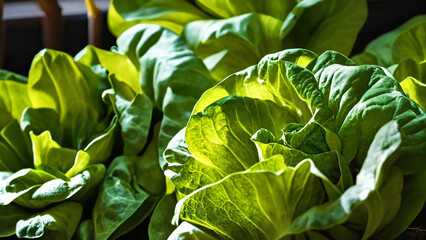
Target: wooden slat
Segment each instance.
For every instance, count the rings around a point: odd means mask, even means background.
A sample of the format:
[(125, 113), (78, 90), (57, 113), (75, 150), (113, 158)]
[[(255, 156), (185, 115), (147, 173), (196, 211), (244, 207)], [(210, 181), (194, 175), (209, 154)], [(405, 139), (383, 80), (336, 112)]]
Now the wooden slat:
[(95, 0), (85, 0), (86, 8), (87, 8), (88, 24), (88, 40), (89, 44), (90, 44), (97, 47), (101, 47), (102, 41), (102, 27), (103, 25), (102, 12), (97, 6), (94, 1)]
[(43, 42), (43, 46), (46, 48), (60, 50), (62, 49), (63, 31), (64, 20), (61, 12), (62, 10), (59, 5), (57, 0), (36, 0), (40, 8), (44, 12), (45, 16), (42, 20)]
[[(23, 2), (6, 2), (4, 5), (4, 19), (8, 25), (10, 23), (12, 24), (16, 21), (22, 22), (22, 20), (27, 19), (40, 19), (44, 16), (43, 11), (41, 11), (35, 1), (27, 1)], [(70, 17), (78, 16), (87, 14), (85, 5), (84, 0), (60, 0), (59, 4), (62, 9), (62, 14), (65, 18)], [(103, 12), (107, 12), (109, 4), (109, 0), (95, 0), (96, 4), (99, 9)]]

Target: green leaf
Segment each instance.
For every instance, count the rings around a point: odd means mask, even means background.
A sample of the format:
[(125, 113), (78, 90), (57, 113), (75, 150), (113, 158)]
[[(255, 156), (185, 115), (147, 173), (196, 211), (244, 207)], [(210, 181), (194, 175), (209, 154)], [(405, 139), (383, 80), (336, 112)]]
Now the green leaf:
[[(74, 176), (70, 178), (70, 180), (67, 184), (71, 190), (77, 186), (81, 185), (81, 189), (74, 195), (70, 198), (71, 200), (80, 201), (82, 202), (93, 196), (93, 191), (97, 190), (99, 185), (104, 179), (106, 170), (104, 164), (90, 164), (84, 169), (80, 172)], [(80, 157), (77, 154), (76, 158)], [(82, 151), (78, 152), (82, 154)], [(75, 162), (78, 163), (78, 160)]]
[(181, 33), (184, 25), (189, 22), (202, 19), (209, 17), (196, 6), (192, 5), (191, 1), (185, 0), (176, 0), (172, 1), (166, 0), (159, 0), (155, 1), (151, 0), (127, 1), (126, 2), (114, 0), (111, 1), (108, 13), (108, 23), (110, 31), (116, 36), (120, 36), (125, 30), (135, 25), (142, 23), (147, 23), (156, 24), (169, 29), (179, 34)]
[[(249, 138), (260, 128), (266, 128), (278, 135), (287, 122), (291, 122), (297, 119), (289, 109), (280, 107), (273, 102), (235, 96), (228, 96), (212, 104), (202, 112), (195, 115), (190, 119), (186, 131), (182, 130), (174, 137), (163, 155), (169, 164), (165, 166), (165, 173), (173, 182), (179, 194), (178, 199), (205, 185), (213, 183), (221, 179), (228, 174), (247, 169), (259, 160), (255, 145)], [(287, 119), (280, 122), (271, 119)], [(271, 116), (266, 119), (262, 116)]]
[[(198, 161), (222, 171), (227, 174), (239, 171), (245, 170), (258, 161), (258, 157), (255, 146), (249, 139), (259, 128), (265, 128), (271, 131), (275, 135), (279, 133), (286, 123), (296, 121), (298, 115), (287, 108), (281, 107), (273, 102), (254, 99), (238, 96), (229, 96), (215, 102), (200, 113), (193, 115), (188, 123), (186, 134), (187, 143), (190, 151)], [(282, 119), (282, 121), (276, 121), (273, 119)], [(267, 119), (263, 116), (269, 116)]]
[(349, 55), (355, 42), (356, 37), (364, 22), (367, 16), (367, 5), (366, 1), (350, 0), (343, 1), (337, 0), (327, 0), (323, 1), (315, 0), (303, 0), (298, 2), (285, 19), (281, 31), (282, 43), (283, 49), (299, 47), (309, 49), (319, 54), (331, 49), (342, 53), (346, 55)]
[(37, 109), (33, 108), (26, 108), (24, 111), (20, 120), (20, 124), (22, 131), (26, 134), (33, 132), (34, 134), (39, 135), (46, 131), (46, 130), (50, 132), (51, 138), (60, 143), (62, 141), (63, 129), (60, 123), (59, 115), (55, 110), (48, 108), (41, 108)]
[(166, 188), (165, 177), (163, 172), (159, 165), (158, 146), (158, 138), (161, 122), (159, 122), (154, 126), (153, 133), (153, 137), (151, 141), (145, 150), (136, 163), (136, 172), (137, 170), (136, 178), (139, 185), (148, 193), (153, 196), (160, 196), (165, 192)]
[(426, 110), (426, 84), (414, 78), (410, 77), (408, 77), (400, 83), (402, 88), (407, 95), (411, 99), (415, 102), (424, 110)]
[(219, 169), (206, 164), (196, 159), (189, 150), (185, 138), (186, 127), (176, 134), (174, 138), (170, 142), (164, 153), (164, 157), (167, 162), (164, 168), (165, 175), (172, 181), (174, 186), (176, 189), (176, 193), (178, 200), (196, 190), (200, 187), (216, 182), (227, 175), (220, 169)]
[(424, 40), (426, 37), (426, 18), (425, 16), (422, 22), (411, 27), (406, 31), (402, 32), (395, 40), (392, 50), (392, 58), (394, 63), (398, 63), (403, 60), (410, 58), (417, 62), (421, 62), (426, 60), (426, 44)]
[(17, 82), (23, 83), (27, 83), (28, 80), (27, 77), (21, 75), (16, 73), (14, 73), (4, 69), (0, 69), (0, 80), (11, 80)]
[[(71, 146), (81, 149), (88, 139), (87, 138), (106, 128), (106, 123), (102, 120), (108, 112), (101, 98), (102, 91), (108, 87), (107, 82), (93, 72), (83, 71), (79, 68), (84, 68), (79, 63), (74, 61), (70, 56), (64, 53), (51, 50), (42, 50), (34, 59), (29, 73), (28, 88), (29, 97), (33, 108), (51, 108), (57, 111), (60, 118), (60, 122), (64, 129), (64, 145)], [(67, 72), (66, 76), (62, 72)]]
[[(328, 184), (327, 191), (329, 198), (334, 199), (340, 195), (345, 190), (353, 184), (349, 167), (345, 159), (336, 151), (329, 151), (317, 153), (310, 153), (286, 146), (279, 142), (269, 142), (261, 135), (272, 135), (267, 129), (260, 129), (252, 138), (252, 140), (256, 145), (259, 154), (260, 162), (259, 164), (265, 165), (265, 167), (276, 163), (270, 161), (278, 161), (282, 163), (267, 169), (278, 171), (283, 166), (289, 166), (293, 167), (295, 166), (305, 159), (311, 159), (315, 166), (325, 177), (324, 177), (328, 182), (332, 182), (333, 184)], [(257, 169), (263, 169), (263, 167), (253, 165), (250, 169), (254, 170)], [(325, 142), (325, 139), (317, 139), (317, 141)], [(332, 185), (335, 184), (340, 188), (338, 189)]]
[[(416, 216), (420, 214), (424, 205), (426, 198), (426, 191), (424, 191), (423, 184), (426, 180), (426, 174), (424, 171), (420, 174), (404, 176), (403, 183), (403, 188), (401, 194), (400, 192), (401, 198), (400, 206), (397, 213), (393, 219), (385, 226), (381, 230), (377, 235), (376, 233), (375, 239), (391, 239), (395, 237), (406, 230)], [(395, 195), (390, 195), (389, 200), (394, 199)], [(394, 211), (397, 209), (390, 209)]]
[(119, 51), (127, 55), (132, 62), (139, 67), (140, 73), (140, 83), (144, 92), (152, 100), (154, 109), (158, 109), (163, 113), (163, 117), (160, 130), (158, 151), (160, 158), (160, 166), (164, 166), (164, 160), (162, 160), (162, 154), (169, 141), (178, 131), (184, 127), (188, 120), (191, 111), (195, 103), (204, 91), (211, 86), (212, 82), (208, 71), (203, 64), (180, 38), (178, 35), (166, 29), (154, 25), (143, 24), (134, 27), (123, 33), (117, 41)]
[(7, 205), (0, 205), (0, 210), (2, 214), (0, 216), (0, 223), (2, 227), (1, 226), (0, 233), (0, 237), (7, 237), (15, 234), (16, 223), (21, 219), (27, 218), (30, 214), (21, 207), (15, 204), (11, 204)]
[[(202, 25), (204, 20), (228, 19), (250, 13), (255, 13), (263, 16), (263, 20), (268, 19), (263, 26), (267, 29), (274, 29), (272, 35), (277, 37), (276, 41), (269, 36), (272, 31), (258, 32), (245, 32), (244, 28), (238, 29), (236, 35), (243, 35), (247, 40), (257, 34), (259, 39), (263, 38), (270, 39), (269, 43), (282, 49), (294, 47), (302, 47), (314, 50), (320, 53), (330, 49), (336, 50), (349, 54), (355, 41), (357, 34), (366, 18), (367, 12), (366, 1), (348, 0), (344, 1), (332, 0), (305, 0), (301, 1), (287, 0), (271, 0), (266, 2), (250, 1), (200, 0), (195, 1), (183, 0), (174, 1), (170, 0), (144, 0), (124, 2), (113, 0), (110, 5), (110, 9), (108, 13), (108, 21), (111, 31), (117, 36), (121, 35), (126, 29), (141, 23), (147, 23), (158, 24), (181, 35), (182, 30), (197, 21)], [(213, 58), (206, 60), (212, 65), (231, 49), (238, 46), (233, 41), (239, 38), (227, 36), (218, 41), (214, 41), (208, 45), (214, 45), (216, 50), (219, 44), (224, 51), (215, 51), (216, 55), (208, 54)], [(261, 50), (267, 45), (257, 45)], [(254, 53), (245, 52), (246, 54), (250, 56)], [(240, 65), (239, 70), (247, 66)], [(192, 36), (187, 40), (192, 41)], [(257, 58), (254, 63), (261, 59)], [(240, 40), (237, 42), (245, 42)]]
[(51, 138), (51, 135), (49, 131), (45, 131), (39, 135), (35, 135), (33, 132), (30, 132), (30, 136), (32, 141), (33, 146), (33, 150), (34, 156), (33, 155), (34, 167), (36, 168), (44, 166), (55, 169), (63, 173), (65, 173), (73, 166), (74, 160), (77, 154), (77, 150), (65, 148), (61, 148), (61, 146)]
[(218, 182), (198, 190), (178, 202), (175, 213), (183, 220), (203, 226), (213, 230), (221, 237), (227, 239), (274, 239), (278, 234), (289, 226), (300, 215), (312, 207), (321, 203), (324, 199), (324, 194), (319, 178), (310, 171), (313, 164), (309, 161), (303, 161), (294, 168), (288, 167), (279, 172), (265, 171), (241, 172), (232, 174)]
[(284, 134), (282, 139), (285, 145), (291, 148), (298, 149), (306, 153), (315, 154), (326, 152), (330, 150), (325, 140), (325, 136), (326, 132), (318, 125), (312, 122), (310, 122), (304, 126), (300, 124), (297, 129), (292, 129), (294, 124), (287, 124), (283, 130)]
[(27, 84), (25, 83), (15, 81), (11, 80), (0, 80), (0, 128), (2, 128), (8, 124), (13, 119), (20, 120), (23, 110), (30, 105), (28, 97), (27, 88)]
[(174, 194), (167, 194), (162, 197), (159, 201), (154, 210), (150, 219), (148, 230), (150, 240), (151, 239), (162, 240), (166, 240), (170, 237), (168, 236), (177, 228), (171, 224), (173, 218), (174, 210), (175, 206), (177, 202), (176, 198)]
[(354, 59), (357, 63), (362, 64), (367, 62), (366, 55), (370, 56), (377, 59), (375, 64), (379, 64), (387, 68), (400, 83), (405, 93), (414, 101), (421, 106), (424, 111), (425, 105), (422, 96), (424, 82), (426, 81), (426, 45), (424, 42), (426, 35), (426, 15), (420, 15), (411, 19), (396, 29), (381, 36), (373, 41), (366, 47), (365, 52), (360, 55), (354, 56)]
[(363, 52), (361, 53), (351, 57), (351, 60), (357, 64), (360, 65), (366, 64), (373, 65), (378, 65), (378, 61), (376, 56), (374, 54), (367, 52)]
[[(121, 156), (114, 159), (109, 167), (104, 180), (100, 188), (97, 200), (93, 210), (93, 219), (96, 239), (107, 239), (115, 233), (115, 231), (120, 231), (120, 226), (126, 227), (126, 221), (132, 217), (132, 215), (137, 214), (139, 218), (136, 220), (140, 223), (150, 212), (155, 204), (155, 200), (147, 193), (139, 187), (136, 178), (136, 163), (139, 157), (129, 156)], [(115, 236), (118, 237), (120, 233)]]
[(110, 158), (111, 154), (114, 149), (115, 140), (117, 133), (117, 129), (119, 129), (117, 122), (117, 118), (118, 117), (114, 116), (109, 126), (101, 133), (93, 136), (91, 141), (87, 145), (84, 149), (84, 152), (88, 153), (90, 157), (90, 163), (100, 163), (107, 162)]
[[(128, 100), (133, 98), (134, 94), (142, 92), (140, 85), (138, 83), (139, 73), (136, 66), (124, 55), (115, 52), (103, 50), (90, 45), (88, 45), (75, 56), (74, 60), (85, 65), (89, 66), (93, 72), (98, 72), (98, 75), (105, 77), (108, 74), (114, 74), (115, 78), (119, 81), (129, 86), (132, 92), (132, 96), (125, 96)], [(124, 93), (120, 92), (122, 94)]]
[(216, 81), (218, 82), (229, 75), (255, 64), (265, 55), (272, 52), (276, 52), (282, 49), (280, 40), (279, 30), (283, 22), (268, 15), (251, 13), (227, 19), (215, 20), (194, 21), (186, 25), (182, 35), (185, 40), (198, 57), (202, 59)]
[(416, 104), (406, 97), (396, 80), (386, 75), (381, 68), (366, 65), (362, 66), (344, 66), (332, 65), (317, 74), (318, 83), (322, 90), (323, 94), (328, 100), (327, 104), (335, 116), (335, 123), (338, 129), (338, 135), (342, 142), (342, 155), (349, 161), (355, 158), (356, 165), (355, 168), (360, 168), (375, 135), (379, 128), (389, 121), (393, 119), (397, 120), (400, 124), (408, 139), (405, 143), (400, 157), (403, 159), (412, 159), (411, 164), (404, 164), (403, 169), (405, 173), (413, 173), (419, 171), (414, 167), (421, 165), (420, 155), (413, 153), (424, 149), (426, 145), (419, 141), (418, 136), (422, 135), (425, 115), (422, 109)]
[(88, 219), (81, 222), (78, 227), (73, 238), (77, 239), (78, 240), (90, 240), (94, 239), (94, 226), (93, 221), (92, 219)]
[[(387, 236), (391, 239), (398, 235), (414, 218), (422, 206), (425, 191), (414, 187), (424, 176), (425, 165), (422, 153), (426, 151), (425, 112), (405, 95), (397, 81), (382, 67), (365, 65), (357, 66), (343, 55), (333, 51), (328, 51), (317, 57), (309, 51), (299, 49), (286, 51), (266, 56), (259, 64), (232, 75), (204, 93), (198, 102), (186, 127), (173, 138), (164, 154), (166, 161), (165, 174), (174, 184), (178, 201), (175, 213), (175, 225), (179, 219), (213, 231), (223, 239), (274, 239), (278, 237), (302, 239), (339, 239), (349, 236), (353, 239), (373, 239), (377, 236)], [(311, 196), (303, 199), (318, 201), (303, 210), (293, 218), (287, 219), (284, 227), (282, 219), (276, 220), (267, 213), (262, 221), (260, 210), (274, 208), (273, 214), (282, 218), (285, 214), (272, 199), (283, 192), (290, 191), (284, 196), (291, 197), (297, 191), (312, 191), (305, 185), (297, 184), (298, 190), (289, 188), (271, 190), (269, 195), (263, 192), (269, 182), (261, 177), (269, 174), (276, 176), (296, 167), (308, 163), (310, 172), (319, 184), (315, 189), (322, 192), (320, 197)], [(294, 210), (300, 205), (296, 202), (283, 201), (281, 197), (279, 202)], [(402, 206), (417, 195), (422, 199), (413, 202), (413, 206)], [(251, 138), (256, 149), (244, 144)], [(263, 202), (256, 198), (265, 198), (262, 208), (256, 207)], [(292, 181), (280, 179), (281, 184)], [(401, 224), (397, 224), (397, 217), (401, 217)], [(352, 176), (357, 179), (354, 186)], [(279, 187), (274, 181), (271, 186)], [(410, 193), (408, 189), (418, 189)], [(255, 180), (260, 182), (256, 188)]]
[[(407, 78), (409, 77), (417, 79), (420, 81), (425, 82), (426, 80), (426, 57), (424, 62), (417, 62), (414, 60), (410, 58), (404, 60), (399, 62), (397, 65), (394, 65), (391, 67), (395, 66), (394, 71), (393, 69), (392, 75), (401, 83)], [(390, 70), (390, 68), (387, 69)]]
[(15, 172), (21, 169), (34, 166), (31, 155), (31, 149), (29, 145), (29, 141), (26, 137), (22, 132), (18, 123), (17, 120), (12, 120), (8, 125), (1, 129), (0, 134), (0, 147), (1, 151), (0, 158), (0, 167), (1, 171), (11, 171)]
[[(45, 108), (39, 109), (28, 108), (24, 111), (21, 123), (21, 127), (25, 133), (30, 133), (33, 144), (34, 160), (34, 165), (36, 168), (42, 165), (47, 165), (65, 173), (75, 164), (74, 160), (77, 150), (67, 148), (63, 148), (56, 142), (61, 142), (63, 130), (60, 124), (58, 115), (54, 110)], [(85, 153), (79, 153), (82, 154), (86, 154), (87, 161), (83, 167), (90, 163), (97, 163), (106, 161), (109, 157), (113, 147), (115, 133), (117, 126), (115, 117), (109, 126), (102, 134), (91, 136), (89, 144), (84, 149)], [(83, 169), (81, 168), (76, 172), (70, 175), (74, 175), (79, 171)], [(61, 154), (61, 158), (57, 156)]]
[[(327, 51), (313, 59), (306, 67), (308, 69), (317, 75), (322, 73), (326, 68), (332, 65), (337, 64), (345, 66), (355, 66), (355, 63), (345, 56), (338, 52), (334, 51)], [(323, 91), (328, 89), (326, 88), (322, 88)], [(322, 87), (321, 84), (320, 87)]]
[(136, 94), (134, 98), (130, 101), (126, 99), (119, 93), (113, 92), (109, 97), (116, 109), (116, 113), (118, 116), (118, 121), (121, 127), (121, 136), (124, 142), (123, 154), (128, 155), (138, 155), (146, 145), (151, 124), (152, 114), (152, 104), (150, 99), (145, 94)]
[[(105, 173), (105, 167), (101, 164), (96, 165), (91, 165), (83, 171), (69, 179), (64, 180), (60, 178), (59, 174), (53, 175), (41, 170), (23, 169), (15, 173), (1, 182), (0, 189), (0, 204), (5, 205), (10, 204), (12, 201), (22, 206), (38, 209), (43, 208), (53, 203), (60, 202), (69, 199), (81, 200), (85, 194), (94, 189), (102, 179)], [(53, 172), (54, 174), (58, 172)]]
[(20, 238), (39, 238), (41, 237), (47, 239), (62, 239), (67, 240), (71, 239), (79, 223), (84, 208), (79, 203), (73, 202), (66, 202), (48, 209), (45, 211), (34, 215), (24, 220), (19, 221), (16, 226), (16, 235)]
[[(419, 15), (412, 18), (394, 30), (384, 34), (370, 42), (367, 46), (364, 53), (370, 54), (370, 56), (374, 56), (377, 60), (376, 64), (386, 67), (388, 67), (399, 62), (393, 58), (393, 50), (395, 46), (395, 42), (400, 35), (404, 34), (404, 32), (408, 31), (412, 28), (418, 25), (425, 25), (426, 19), (426, 15)], [(418, 56), (418, 54), (423, 54), (423, 49), (416, 48), (415, 52), (413, 56)], [(357, 64), (363, 64), (368, 62), (362, 62), (362, 59), (353, 57), (355, 61), (356, 59)], [(418, 44), (421, 44), (423, 40), (420, 38), (421, 42), (414, 42), (414, 46), (418, 46)], [(413, 42), (410, 42), (409, 47), (413, 46)], [(412, 53), (411, 49), (409, 49), (407, 53)], [(407, 33), (406, 38), (412, 33)], [(401, 51), (405, 46), (401, 45)], [(402, 44), (402, 38), (401, 41)]]
[(265, 14), (281, 20), (284, 20), (296, 4), (297, 1), (289, 0), (279, 1), (281, 0), (272, 0), (265, 2), (261, 2), (254, 0), (249, 0), (241, 2), (224, 0), (199, 0), (195, 2), (203, 9), (212, 15), (219, 18), (229, 18), (251, 12), (255, 12)]
[(8, 205), (17, 198), (22, 195), (28, 192), (44, 183), (55, 179), (55, 177), (45, 172), (31, 169), (23, 169), (18, 171), (9, 177), (0, 182), (0, 205)]
[[(311, 118), (312, 114), (310, 109), (314, 109), (318, 105), (322, 105), (324, 101), (319, 90), (314, 76), (306, 69), (292, 62), (293, 61), (306, 66), (306, 59), (308, 62), (314, 59), (312, 53), (306, 50), (298, 49), (300, 50), (290, 50), (271, 55), (266, 56), (256, 65), (234, 74), (205, 92), (194, 108), (193, 113), (200, 112), (209, 105), (219, 99), (229, 95), (236, 95), (265, 100), (269, 100), (289, 108), (297, 114), (299, 118), (298, 122), (306, 123)], [(307, 97), (308, 93), (311, 97)]]
[[(361, 224), (360, 229), (364, 229), (363, 239), (368, 239), (384, 220), (393, 218), (395, 211), (394, 209), (399, 207), (399, 198), (388, 200), (384, 203), (385, 199), (401, 196), (402, 182), (402, 174), (401, 170), (392, 166), (398, 157), (400, 148), (403, 141), (401, 132), (396, 121), (392, 121), (384, 126), (378, 131), (370, 148), (361, 170), (357, 176), (356, 184), (344, 192), (340, 198), (335, 201), (310, 209), (293, 222), (291, 226), (284, 231), (280, 236), (282, 237), (294, 234), (298, 234), (311, 229), (326, 229), (342, 223), (346, 221), (350, 223), (355, 220), (354, 226)], [(357, 217), (351, 219), (350, 215), (356, 215)], [(338, 238), (343, 236), (333, 236)]]
[(400, 123), (409, 140), (404, 143), (402, 158), (413, 159), (412, 163), (403, 165), (404, 174), (417, 172), (414, 166), (422, 165), (419, 155), (413, 153), (426, 147), (423, 143), (418, 142), (418, 136), (422, 135), (422, 129), (424, 114), (423, 110), (416, 104), (406, 97), (398, 83), (386, 71), (379, 67), (366, 65), (360, 66), (352, 66), (353, 62), (342, 55), (333, 51), (329, 51), (319, 56), (317, 60), (311, 62), (308, 68), (314, 72), (325, 101), (335, 117), (335, 125), (338, 130), (338, 135), (342, 143), (342, 154), (349, 162), (356, 157), (355, 169), (359, 169), (375, 134), (382, 125), (394, 119)]
[(211, 236), (214, 234), (210, 234), (199, 228), (185, 221), (184, 221), (173, 231), (167, 239), (172, 240), (196, 240), (200, 239), (207, 240), (215, 240), (218, 238)]
[[(110, 185), (111, 179), (104, 180), (105, 191), (101, 193), (103, 198), (98, 198), (97, 205), (102, 212), (101, 207), (106, 205), (107, 207), (111, 205), (126, 208), (126, 211), (118, 213), (119, 217), (113, 218), (100, 214), (95, 222), (101, 224), (105, 222), (112, 226), (118, 228), (111, 233), (101, 228), (99, 235), (110, 234), (109, 238), (114, 239), (136, 228), (140, 223), (146, 219), (153, 210), (158, 200), (165, 193), (165, 178), (158, 161), (158, 137), (160, 121), (154, 127), (154, 135), (150, 143), (140, 157), (129, 157), (121, 156), (124, 160), (120, 160), (120, 157), (114, 161), (127, 161), (128, 165), (124, 165), (129, 169), (122, 169), (133, 175), (116, 179), (115, 182), (120, 181), (120, 184)], [(107, 193), (118, 192), (126, 192), (118, 196), (113, 196)], [(111, 170), (115, 173), (120, 171), (118, 166)], [(123, 195), (126, 196), (126, 201), (121, 203)], [(121, 223), (114, 223), (111, 221), (124, 221)], [(131, 183), (124, 182), (131, 178)], [(129, 202), (131, 202), (130, 207), (128, 207)]]
[[(321, 179), (328, 200), (334, 200), (338, 198), (344, 190), (353, 185), (351, 175), (348, 167), (344, 159), (334, 151), (315, 155), (309, 155), (295, 149), (290, 149), (280, 144), (272, 143), (266, 144), (261, 142), (260, 139), (255, 140), (256, 135), (251, 139), (255, 142), (258, 149), (260, 161), (249, 168), (248, 171), (272, 171), (277, 172), (288, 167), (295, 167), (304, 160), (309, 160), (312, 165), (310, 171)], [(260, 129), (257, 133), (261, 132), (266, 129)]]

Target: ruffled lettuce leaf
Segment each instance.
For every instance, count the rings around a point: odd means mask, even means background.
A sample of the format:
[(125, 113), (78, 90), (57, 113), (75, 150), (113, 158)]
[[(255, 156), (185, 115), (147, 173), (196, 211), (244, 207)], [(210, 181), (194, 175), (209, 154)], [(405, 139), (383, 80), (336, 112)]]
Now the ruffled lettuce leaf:
[[(298, 234), (311, 229), (326, 229), (331, 228), (335, 225), (345, 222), (353, 229), (364, 231), (362, 239), (370, 238), (374, 233), (388, 223), (395, 216), (400, 203), (403, 177), (401, 169), (391, 166), (398, 157), (398, 156), (403, 137), (396, 122), (390, 122), (381, 128), (375, 137), (363, 166), (356, 178), (356, 184), (352, 186), (337, 200), (311, 209), (295, 221), (294, 224), (283, 232), (280, 237), (293, 234)], [(335, 231), (330, 229), (333, 238), (338, 238), (343, 237), (344, 232)], [(393, 199), (388, 196), (395, 196)]]
[(80, 220), (84, 208), (79, 203), (73, 202), (64, 202), (45, 211), (32, 215), (27, 218), (18, 221), (16, 225), (16, 235), (20, 238), (33, 238), (60, 239), (68, 240), (72, 238)]
[[(423, 206), (425, 191), (418, 188), (411, 194), (406, 194), (424, 175), (425, 165), (421, 153), (426, 151), (425, 112), (405, 95), (397, 81), (381, 68), (376, 66), (354, 66), (353, 62), (337, 52), (330, 51), (318, 56), (308, 51), (299, 49), (285, 51), (264, 57), (259, 64), (232, 75), (204, 93), (193, 110), (193, 114), (186, 127), (173, 138), (164, 154), (166, 161), (165, 173), (175, 185), (178, 202), (175, 217), (175, 225), (180, 219), (215, 232), (222, 239), (273, 239), (295, 234), (308, 239), (349, 236), (356, 238), (395, 237), (406, 228)], [(271, 180), (298, 171), (299, 167), (305, 171), (301, 176), (312, 176), (318, 184), (314, 192), (301, 183), (294, 183), (295, 190), (290, 186), (275, 190), (283, 180)], [(305, 190), (313, 196), (286, 201), (270, 201), (287, 190), (293, 193)], [(304, 199), (301, 212), (295, 215), (298, 205), (298, 199)], [(421, 196), (412, 204), (406, 204), (415, 194)], [(279, 203), (288, 210), (276, 211)], [(283, 182), (291, 185), (295, 177)], [(309, 221), (322, 212), (317, 221)], [(334, 209), (329, 211), (317, 209)]]
[(177, 203), (176, 212), (180, 219), (203, 226), (215, 231), (221, 238), (228, 239), (275, 239), (283, 229), (287, 229), (296, 218), (312, 207), (320, 204), (324, 201), (325, 194), (321, 184), (320, 178), (314, 175), (310, 169), (312, 165), (308, 160), (304, 160), (294, 168), (288, 167), (279, 172), (265, 171), (256, 171), (240, 172), (232, 174), (220, 181), (195, 191)]
[[(267, 56), (257, 65), (235, 74), (205, 92), (194, 108), (194, 113), (201, 111), (212, 103), (226, 96), (237, 95), (260, 99), (273, 101), (279, 104), (292, 107), (294, 112), (300, 116), (299, 123), (306, 124), (312, 115), (311, 111), (317, 108), (329, 108), (333, 115), (335, 132), (340, 138), (342, 145), (341, 153), (349, 163), (355, 158), (360, 167), (375, 134), (380, 127), (392, 119), (397, 119), (410, 140), (406, 142), (409, 146), (403, 147), (408, 150), (402, 153), (412, 156), (419, 165), (422, 161), (420, 156), (411, 152), (419, 151), (426, 146), (417, 138), (423, 134), (424, 111), (416, 104), (406, 97), (397, 81), (386, 74), (381, 68), (372, 66), (351, 66), (355, 64), (342, 55), (332, 52), (327, 52), (321, 55), (304, 68), (287, 60), (287, 54), (291, 55), (293, 51), (286, 51), (272, 56)], [(408, 173), (412, 171), (416, 172), (414, 165), (404, 164), (405, 171)], [(306, 50), (297, 50), (301, 53)], [(375, 122), (374, 127), (370, 122)]]

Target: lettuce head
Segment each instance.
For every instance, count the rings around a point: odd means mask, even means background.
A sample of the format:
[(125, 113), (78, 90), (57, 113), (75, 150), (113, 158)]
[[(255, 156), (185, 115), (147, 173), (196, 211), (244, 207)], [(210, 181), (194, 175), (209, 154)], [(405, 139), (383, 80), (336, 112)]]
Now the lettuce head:
[(177, 239), (393, 239), (406, 229), (424, 205), (426, 194), (424, 183), (426, 179), (426, 115), (423, 109), (406, 95), (396, 80), (383, 68), (371, 65), (357, 66), (342, 54), (330, 50), (318, 56), (309, 50), (291, 49), (266, 56), (256, 65), (231, 75), (204, 93), (195, 106), (187, 126), (172, 139), (163, 155), (166, 161), (165, 173), (175, 188), (174, 196), (177, 201), (173, 222), (177, 226), (169, 238)]

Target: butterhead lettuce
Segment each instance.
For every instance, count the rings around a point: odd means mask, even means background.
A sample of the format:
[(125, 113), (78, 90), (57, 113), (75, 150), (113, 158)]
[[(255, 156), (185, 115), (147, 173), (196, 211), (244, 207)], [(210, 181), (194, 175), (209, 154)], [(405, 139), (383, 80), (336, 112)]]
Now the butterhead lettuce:
[(11, 73), (2, 75), (5, 79), (0, 81), (2, 110), (0, 141), (1, 150), (0, 157), (0, 208), (2, 213), (0, 235), (4, 237), (16, 234), (19, 238), (34, 238), (71, 239), (83, 214), (84, 206), (95, 196), (97, 187), (105, 175), (105, 163), (110, 157), (115, 139), (117, 122), (112, 112), (112, 107), (102, 101), (102, 92), (109, 87), (109, 82), (64, 53), (51, 50), (42, 50), (33, 60), (28, 79)]
[(426, 180), (424, 153), (426, 149), (426, 114), (422, 108), (406, 96), (398, 82), (380, 67), (369, 65), (357, 66), (349, 59), (337, 52), (328, 51), (318, 56), (312, 52), (301, 49), (291, 49), (266, 56), (256, 65), (231, 75), (204, 93), (197, 103), (187, 126), (172, 139), (163, 155), (166, 161), (165, 173), (175, 186), (176, 205), (173, 223), (178, 226), (172, 234), (173, 240), (193, 235), (222, 239), (391, 239), (403, 232), (422, 208), (426, 198), (426, 192), (421, 183)]

